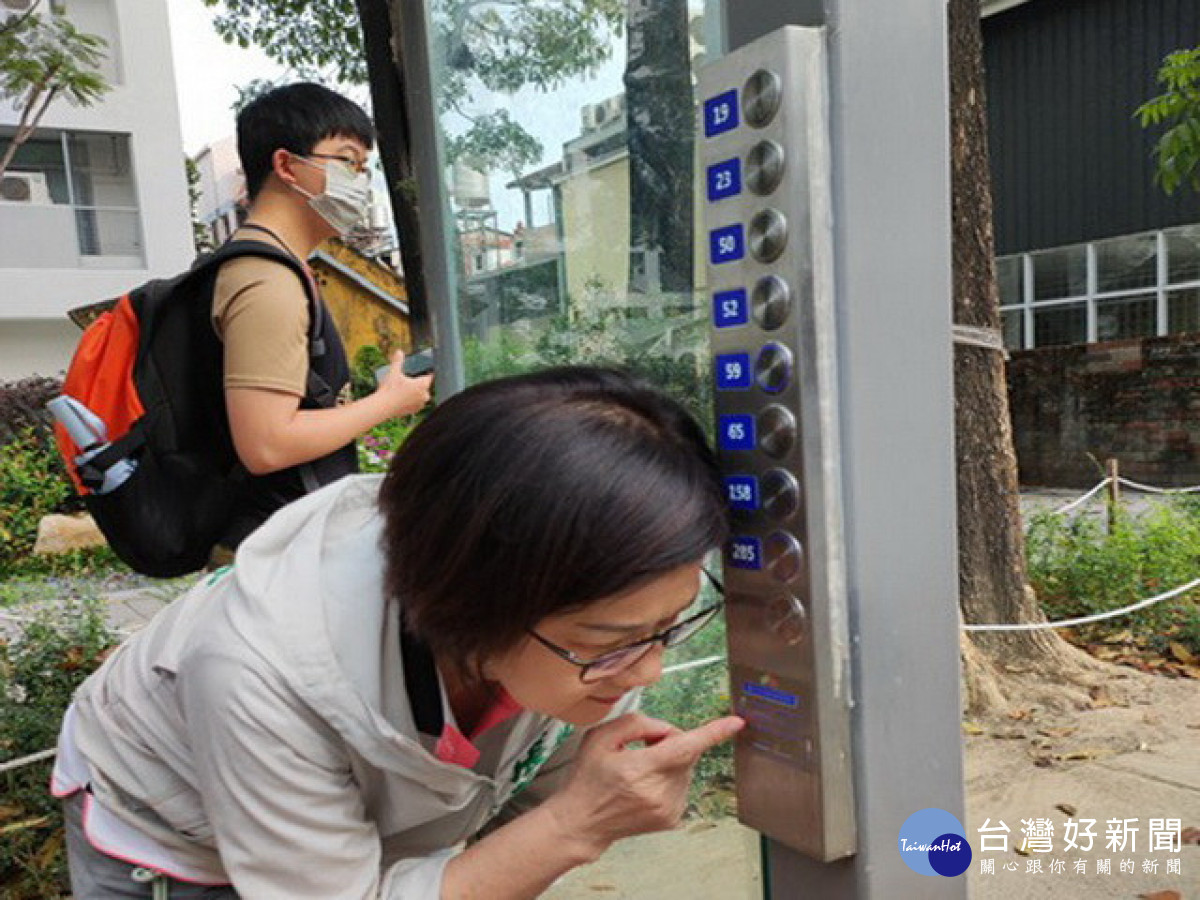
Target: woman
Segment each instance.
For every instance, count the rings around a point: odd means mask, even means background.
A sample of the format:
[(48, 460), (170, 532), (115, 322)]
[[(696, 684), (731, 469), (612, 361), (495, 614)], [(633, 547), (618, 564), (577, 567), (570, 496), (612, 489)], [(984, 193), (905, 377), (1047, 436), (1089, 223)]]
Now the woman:
[(703, 751), (733, 735), (743, 723), (729, 716), (687, 733), (632, 712), (638, 688), (658, 680), (663, 652), (712, 620), (716, 606), (693, 612), (704, 556), (726, 537), (726, 518), (716, 465), (699, 428), (677, 404), (620, 372), (572, 367), (483, 384), (450, 399), (410, 436), (386, 477), (350, 477), (284, 508), (242, 545), (232, 567), (214, 574), (157, 616), (82, 686), (64, 722), (53, 788), (67, 798), (68, 846), (75, 898), (169, 896), (272, 898), (533, 898), (569, 869), (595, 859), (619, 837), (673, 827), (682, 813), (692, 766)]

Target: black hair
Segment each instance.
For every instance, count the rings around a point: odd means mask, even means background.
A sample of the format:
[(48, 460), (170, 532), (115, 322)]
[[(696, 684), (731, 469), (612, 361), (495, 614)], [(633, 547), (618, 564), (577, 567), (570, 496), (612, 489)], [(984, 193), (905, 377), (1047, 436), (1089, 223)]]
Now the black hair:
[(375, 144), (375, 130), (371, 120), (358, 104), (319, 84), (304, 82), (275, 88), (257, 97), (243, 108), (237, 117), (237, 145), (249, 197), (254, 198), (272, 170), (272, 155), (281, 148), (300, 156), (310, 153), (318, 142), (328, 138), (342, 136), (355, 138), (368, 148)]
[(702, 558), (726, 539), (728, 523), (718, 466), (702, 430), (681, 405), (653, 387), (619, 370), (585, 367), (565, 367), (483, 383), (444, 401), (408, 438), (393, 461), (381, 490), (387, 591), (401, 602), (405, 626), (468, 675), (490, 657), (513, 647), (545, 617), (585, 606)]

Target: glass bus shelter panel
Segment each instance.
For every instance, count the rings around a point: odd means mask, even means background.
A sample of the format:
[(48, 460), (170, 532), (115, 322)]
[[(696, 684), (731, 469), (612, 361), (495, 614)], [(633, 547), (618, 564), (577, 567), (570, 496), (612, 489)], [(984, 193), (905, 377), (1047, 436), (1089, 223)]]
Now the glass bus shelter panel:
[(649, 3), (590, 0), (581, 4), (471, 4), (453, 0), (428, 1), (434, 100), (447, 214), (444, 235), (468, 382), (557, 363), (594, 362), (632, 364), (685, 400), (703, 422), (711, 419), (704, 289), (704, 255), (693, 233), (701, 196), (694, 159), (693, 66), (716, 53), (719, 2), (688, 0)]

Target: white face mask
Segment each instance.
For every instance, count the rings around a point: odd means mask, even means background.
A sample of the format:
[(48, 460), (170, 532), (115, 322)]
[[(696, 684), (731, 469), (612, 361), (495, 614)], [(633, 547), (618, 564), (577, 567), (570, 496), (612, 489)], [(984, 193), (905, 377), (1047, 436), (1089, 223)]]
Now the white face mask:
[(340, 236), (345, 237), (358, 225), (365, 221), (371, 202), (370, 176), (368, 172), (354, 172), (347, 166), (337, 162), (318, 163), (301, 156), (295, 156), (299, 160), (325, 172), (326, 182), (324, 191), (319, 194), (312, 194), (297, 185), (291, 185), (309, 199), (309, 204)]

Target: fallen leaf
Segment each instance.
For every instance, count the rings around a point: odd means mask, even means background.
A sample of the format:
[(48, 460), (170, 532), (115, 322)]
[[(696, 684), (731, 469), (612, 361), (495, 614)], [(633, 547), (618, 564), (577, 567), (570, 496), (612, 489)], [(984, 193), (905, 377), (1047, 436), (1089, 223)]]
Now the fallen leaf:
[(1179, 891), (1171, 890), (1165, 890), (1149, 893), (1143, 893), (1138, 895), (1139, 900), (1182, 900), (1182, 896)]
[(0, 805), (0, 820), (15, 818), (25, 813), (24, 807), (13, 805)]
[(1033, 764), (1038, 767), (1044, 768), (1048, 768), (1053, 766), (1055, 762), (1054, 758), (1049, 755), (1039, 755), (1033, 759)]
[(972, 736), (977, 736), (982, 735), (986, 732), (984, 728), (974, 723), (968, 722), (963, 722), (962, 727), (963, 733)]
[(1017, 720), (1019, 721), (1028, 719), (1030, 715), (1030, 711), (1027, 709), (1015, 709), (1009, 711), (1007, 714), (1010, 719)]
[(0, 835), (8, 834), (28, 828), (37, 828), (50, 822), (50, 816), (42, 816), (12, 823), (0, 828)]
[(1200, 845), (1200, 828), (1190, 827), (1182, 830), (1181, 835), (1181, 844), (1191, 844)]
[(991, 732), (990, 736), (994, 738), (1005, 740), (1021, 740), (1027, 737), (1027, 733), (1019, 729), (1011, 729), (1009, 730)]
[(701, 820), (691, 825), (686, 829), (686, 833), (693, 834), (703, 832), (718, 827), (715, 822), (708, 820)]
[(1038, 729), (1038, 733), (1046, 737), (1053, 738), (1064, 738), (1072, 735), (1079, 729), (1076, 727), (1047, 727)]
[(1030, 852), (1027, 848), (1027, 841), (1023, 841), (1019, 844), (1014, 844), (1014, 851), (1018, 854), (1024, 856), (1029, 856)]
[(613, 892), (617, 891), (617, 887), (614, 885), (605, 883), (603, 884), (595, 884), (589, 886), (589, 890), (597, 892)]
[(1074, 805), (1067, 803), (1056, 804), (1055, 808), (1070, 817), (1074, 817), (1077, 813), (1077, 809)]
[(1097, 759), (1109, 754), (1102, 750), (1096, 749), (1080, 749), (1057, 755), (1056, 759), (1064, 761), (1071, 761)]
[(1168, 645), (1171, 653), (1179, 662), (1190, 665), (1194, 665), (1200, 661), (1188, 648), (1178, 641), (1171, 641)]
[(64, 830), (60, 828), (43, 844), (34, 861), (35, 867), (42, 872), (48, 870), (56, 860), (63, 846), (65, 835)]

